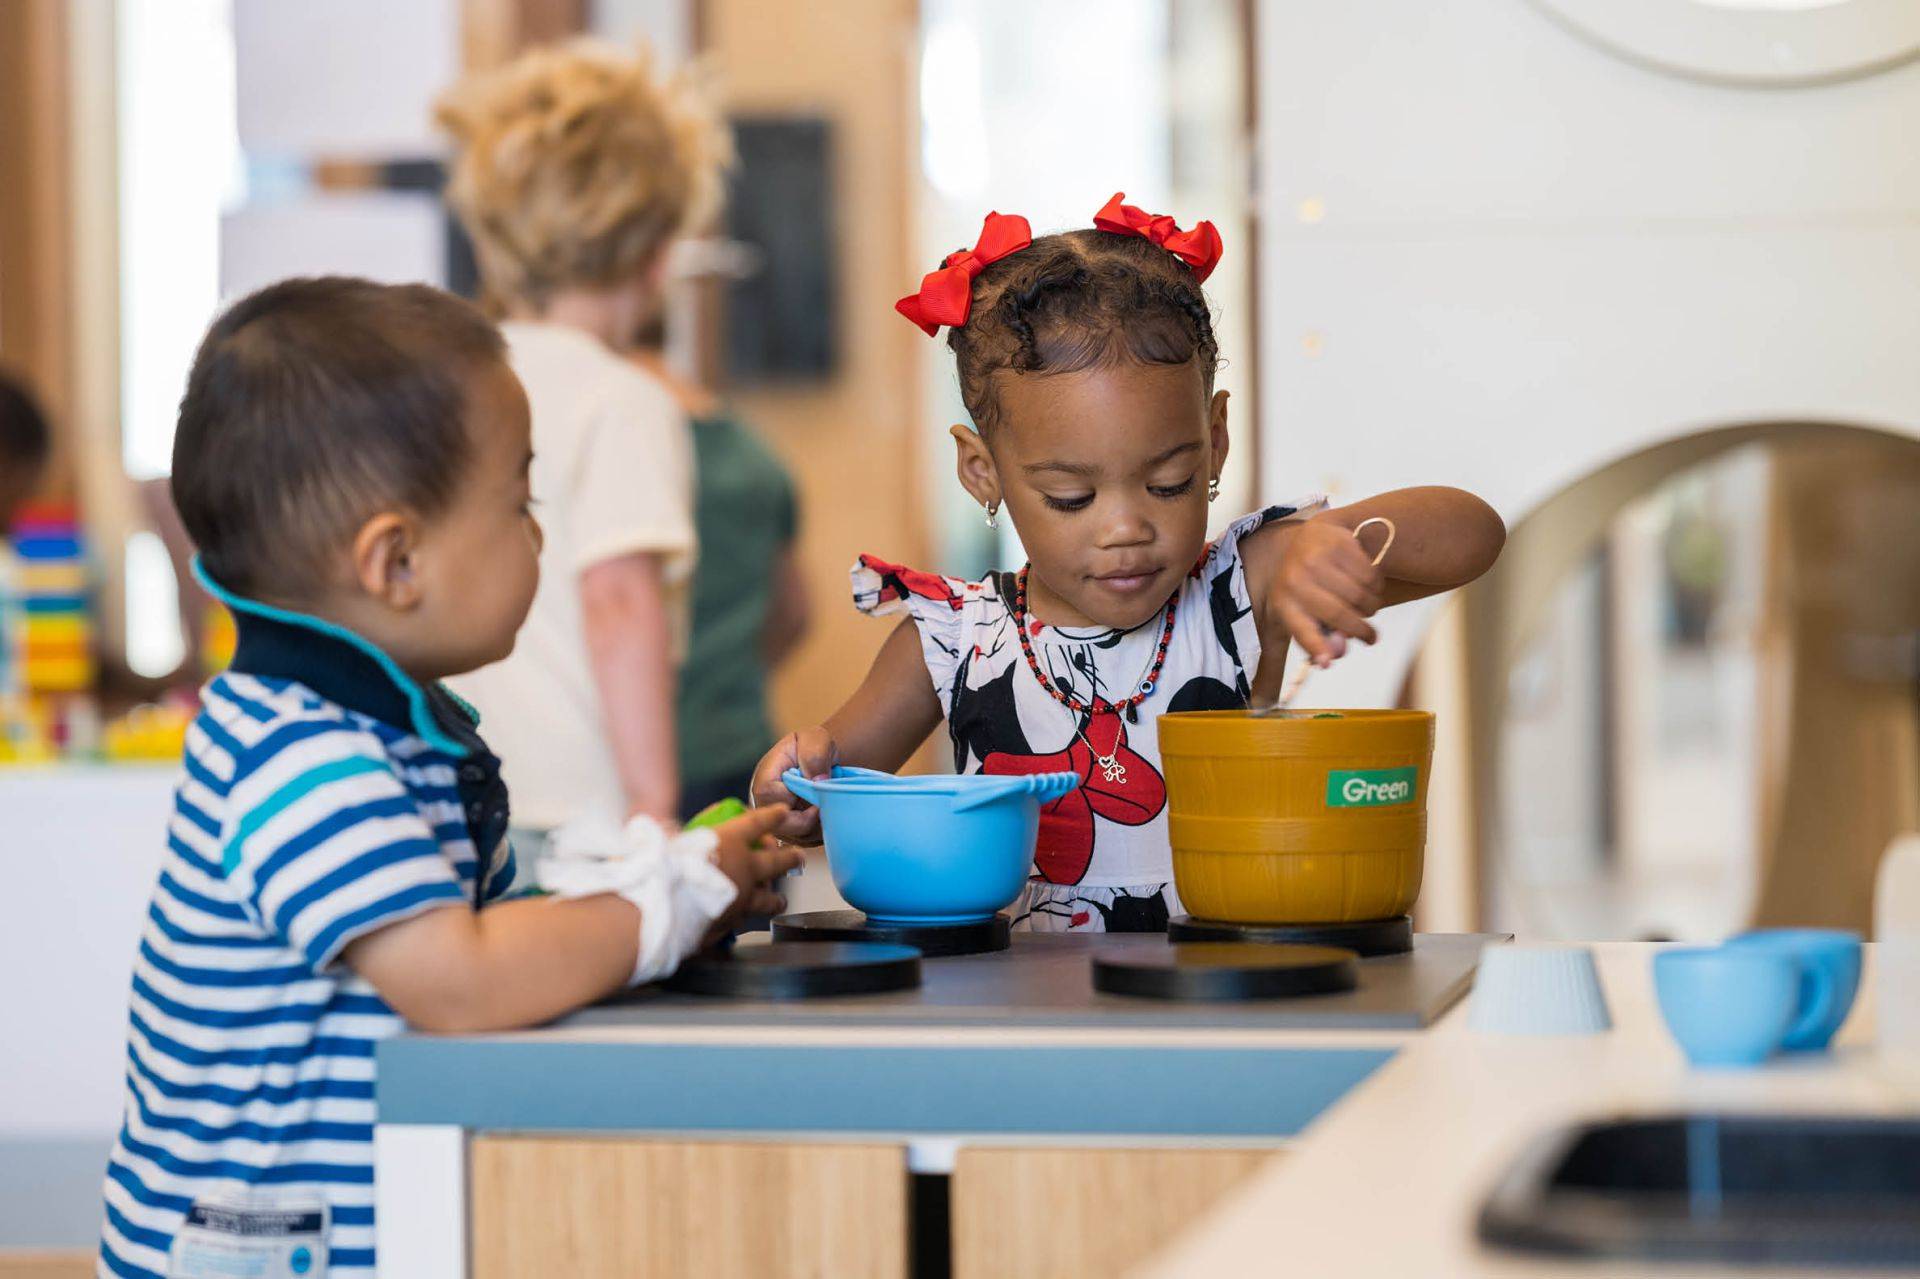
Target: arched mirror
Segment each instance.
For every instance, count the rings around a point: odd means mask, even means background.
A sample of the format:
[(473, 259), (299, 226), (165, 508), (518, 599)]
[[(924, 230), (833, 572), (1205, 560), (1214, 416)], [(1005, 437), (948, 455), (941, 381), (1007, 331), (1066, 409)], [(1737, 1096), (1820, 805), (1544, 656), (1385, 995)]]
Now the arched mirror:
[(1897, 66), (1920, 53), (1920, 8), (1905, 0), (1532, 0), (1535, 6), (1572, 31), (1607, 51), (1662, 71), (1691, 78), (1760, 87), (1776, 87), (1851, 79)]

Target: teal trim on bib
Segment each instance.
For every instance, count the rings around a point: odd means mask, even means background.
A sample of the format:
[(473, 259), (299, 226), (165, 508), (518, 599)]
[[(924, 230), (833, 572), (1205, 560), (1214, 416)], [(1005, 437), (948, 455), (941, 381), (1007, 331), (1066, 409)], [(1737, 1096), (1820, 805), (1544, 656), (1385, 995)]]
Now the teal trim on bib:
[(405, 696), (408, 703), (412, 730), (431, 746), (457, 759), (464, 759), (472, 754), (471, 749), (449, 736), (434, 719), (425, 688), (402, 670), (383, 650), (347, 628), (324, 619), (252, 600), (230, 591), (212, 578), (197, 554), (192, 561), (192, 573), (203, 588), (234, 612), (307, 629), (350, 646), (374, 662), (386, 676)]

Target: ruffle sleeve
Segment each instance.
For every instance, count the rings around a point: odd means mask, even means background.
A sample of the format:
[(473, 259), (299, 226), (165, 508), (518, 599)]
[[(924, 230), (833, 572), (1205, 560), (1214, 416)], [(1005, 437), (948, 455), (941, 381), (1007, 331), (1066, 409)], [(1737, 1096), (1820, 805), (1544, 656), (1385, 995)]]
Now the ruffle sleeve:
[(969, 605), (979, 599), (987, 588), (982, 584), (896, 565), (870, 555), (861, 555), (850, 571), (854, 604), (861, 613), (878, 618), (905, 614), (915, 622), (925, 665), (943, 708), (951, 705), (954, 684), (969, 625)]

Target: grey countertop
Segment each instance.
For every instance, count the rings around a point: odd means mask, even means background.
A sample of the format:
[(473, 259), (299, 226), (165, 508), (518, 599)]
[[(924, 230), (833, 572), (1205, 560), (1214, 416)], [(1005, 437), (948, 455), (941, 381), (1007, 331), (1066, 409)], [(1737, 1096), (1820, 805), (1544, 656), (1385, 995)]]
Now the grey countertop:
[(784, 1025), (1076, 1027), (1115, 1028), (1158, 1027), (1294, 1029), (1416, 1030), (1429, 1025), (1467, 991), (1481, 948), (1503, 938), (1478, 934), (1421, 934), (1410, 954), (1363, 959), (1358, 989), (1343, 993), (1229, 1003), (1182, 1003), (1104, 994), (1092, 989), (1091, 960), (1100, 951), (1167, 945), (1158, 937), (1017, 933), (1009, 950), (992, 954), (922, 960), (923, 984), (913, 991), (800, 1001), (758, 1002), (646, 989), (576, 1014), (559, 1024), (575, 1028), (633, 1025)]
[(799, 1002), (757, 1003), (648, 990), (531, 1031), (475, 1036), (401, 1034), (378, 1046), (377, 1100), (381, 1123), (455, 1125), (472, 1130), (869, 1134), (1068, 1134), (1092, 1138), (1271, 1139), (1293, 1135), (1375, 1070), (1465, 994), (1482, 947), (1501, 939), (1486, 935), (1421, 935), (1410, 954), (1364, 959), (1356, 991), (1242, 1003), (1172, 1003), (1099, 994), (1091, 986), (1090, 959), (1103, 949), (1167, 944), (1161, 938), (1016, 934), (1011, 949), (1000, 954), (924, 960), (922, 987), (910, 992)]

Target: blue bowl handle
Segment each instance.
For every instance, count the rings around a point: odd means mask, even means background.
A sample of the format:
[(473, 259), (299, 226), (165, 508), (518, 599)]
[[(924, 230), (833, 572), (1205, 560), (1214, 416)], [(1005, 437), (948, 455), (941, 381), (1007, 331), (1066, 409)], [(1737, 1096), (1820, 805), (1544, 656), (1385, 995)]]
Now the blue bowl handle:
[(1001, 777), (1002, 785), (981, 785), (957, 794), (951, 804), (954, 812), (968, 811), (1012, 796), (1031, 795), (1043, 804), (1056, 800), (1081, 784), (1079, 776), (1069, 773), (1014, 775)]
[(950, 804), (953, 813), (969, 811), (1021, 793), (1031, 788), (1032, 779), (1024, 776), (1006, 776), (974, 786), (965, 788), (955, 793)]
[(1839, 992), (1835, 978), (1825, 965), (1814, 961), (1810, 956), (1799, 959), (1800, 975), (1800, 1011), (1785, 1036), (1786, 1042), (1813, 1037), (1832, 1014)]
[(782, 782), (792, 794), (809, 804), (818, 806), (818, 791), (812, 782), (797, 768), (785, 770), (781, 777)]
[(1046, 775), (1042, 780), (1037, 790), (1038, 796), (1043, 803), (1051, 802), (1064, 796), (1081, 785), (1081, 778), (1075, 773), (1055, 773)]

